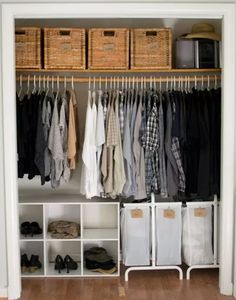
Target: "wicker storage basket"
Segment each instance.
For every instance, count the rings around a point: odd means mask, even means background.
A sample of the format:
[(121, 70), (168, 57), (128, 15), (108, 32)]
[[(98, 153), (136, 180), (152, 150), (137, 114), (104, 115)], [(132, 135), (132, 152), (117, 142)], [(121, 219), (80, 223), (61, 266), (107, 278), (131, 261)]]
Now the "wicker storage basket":
[(122, 28), (114, 28), (110, 29), (104, 28), (97, 29), (90, 29), (88, 39), (88, 69), (128, 69), (129, 65), (129, 30)]
[(151, 28), (153, 29), (131, 29), (131, 69), (171, 69), (172, 42), (172, 38), (171, 29), (167, 28), (157, 29)]
[(31, 68), (40, 69), (41, 67), (41, 48), (40, 44), (41, 38), (41, 32), (40, 28), (28, 27), (22, 27), (20, 28), (16, 28), (15, 33), (15, 44), (16, 68)]
[(85, 29), (69, 28), (44, 28), (44, 65), (45, 69), (85, 69)]

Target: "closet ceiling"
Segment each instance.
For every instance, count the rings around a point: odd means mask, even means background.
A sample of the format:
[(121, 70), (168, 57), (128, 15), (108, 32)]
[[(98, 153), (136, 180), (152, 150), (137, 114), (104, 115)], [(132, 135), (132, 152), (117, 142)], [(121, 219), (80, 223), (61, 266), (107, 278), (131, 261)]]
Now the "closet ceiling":
[[(196, 3), (196, 1), (192, 0), (181, 0), (183, 1), (177, 0), (168, 0), (164, 1), (156, 0), (143, 1), (129, 0), (129, 3), (138, 3), (136, 2), (143, 3), (141, 2), (150, 3)], [(50, 1), (46, 0), (23, 0), (25, 1), (19, 0), (1, 0), (0, 3), (23, 3), (21, 2), (28, 3), (47, 3)], [(78, 3), (85, 3), (83, 2), (90, 3), (98, 3), (102, 1), (98, 0), (92, 0), (86, 1), (74, 0), (69, 2)], [(101, 2), (110, 3), (127, 3), (127, 0), (118, 0), (114, 1), (110, 0), (104, 0)], [(225, 3), (225, 1), (223, 0), (208, 0), (207, 2), (210, 3)], [(65, 2), (68, 3), (67, 1), (63, 0), (50, 0), (51, 3), (57, 2), (55, 3), (61, 3)], [(206, 1), (207, 0), (198, 0), (197, 3), (206, 3)], [(226, 2), (229, 3), (235, 3), (236, 1), (234, 0), (230, 0)]]

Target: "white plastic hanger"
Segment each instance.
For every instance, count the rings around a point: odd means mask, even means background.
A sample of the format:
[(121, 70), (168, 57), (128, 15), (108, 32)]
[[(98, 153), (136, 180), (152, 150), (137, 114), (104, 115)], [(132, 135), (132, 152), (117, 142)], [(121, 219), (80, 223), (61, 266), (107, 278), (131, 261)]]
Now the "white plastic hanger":
[(41, 75), (39, 75), (38, 78), (38, 94), (42, 93), (41, 92)]
[(99, 78), (99, 90), (101, 90), (101, 75)]
[(197, 79), (196, 74), (194, 80), (194, 86), (196, 90), (197, 88)]
[(26, 93), (29, 97), (30, 87), (30, 75), (28, 75), (27, 84), (27, 91)]
[(18, 94), (19, 99), (20, 98), (23, 86), (22, 85), (22, 75), (20, 75), (19, 84), (20, 88)]
[(64, 91), (66, 94), (67, 84), (67, 79), (65, 75), (64, 77)]
[(72, 74), (71, 81), (71, 87), (74, 92), (74, 76)]
[(60, 87), (59, 83), (60, 79), (58, 75), (57, 77), (57, 91), (55, 99), (57, 100), (59, 96), (60, 91)]
[(47, 76), (47, 84), (46, 97), (48, 95), (49, 91), (49, 76)]
[(169, 87), (169, 77), (167, 75), (166, 80), (166, 91), (168, 91)]
[(91, 79), (89, 75), (89, 79), (88, 83), (89, 81), (88, 88), (90, 91), (91, 89)]

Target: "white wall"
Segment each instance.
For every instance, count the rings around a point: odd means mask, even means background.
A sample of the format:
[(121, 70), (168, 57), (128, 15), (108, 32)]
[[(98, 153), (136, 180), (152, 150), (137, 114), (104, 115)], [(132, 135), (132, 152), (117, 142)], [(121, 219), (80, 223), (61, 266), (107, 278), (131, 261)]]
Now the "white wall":
[[(2, 103), (3, 105), (2, 96), (2, 83), (0, 79), (0, 188), (0, 241), (0, 290), (5, 288), (7, 284), (7, 268), (6, 264), (7, 260), (6, 241), (5, 215), (4, 190), (4, 171), (3, 150), (3, 140), (2, 119), (3, 121), (2, 114)], [(1, 31), (0, 34), (0, 47), (2, 44), (1, 35)], [(0, 7), (0, 24), (1, 22), (1, 5)], [(1, 56), (0, 58), (0, 71), (1, 69)]]

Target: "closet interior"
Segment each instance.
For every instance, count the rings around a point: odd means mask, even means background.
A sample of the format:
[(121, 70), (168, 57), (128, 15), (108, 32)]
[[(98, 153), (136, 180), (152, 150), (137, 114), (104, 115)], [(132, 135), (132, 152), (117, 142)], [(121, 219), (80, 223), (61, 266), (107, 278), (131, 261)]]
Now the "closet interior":
[[(220, 182), (220, 163), (221, 65), (201, 67), (183, 68), (179, 68), (177, 39), (184, 34), (191, 33), (193, 25), (202, 22), (211, 24), (217, 33), (221, 34), (221, 20), (169, 19), (16, 19), (16, 28), (33, 27), (43, 29), (58, 28), (66, 36), (69, 28), (87, 29), (84, 33), (84, 69), (47, 67), (44, 56), (44, 67), (34, 68), (16, 68), (18, 165), (19, 218), (22, 277), (92, 276), (120, 276), (120, 262), (127, 266), (126, 281), (130, 270), (165, 269), (177, 269), (182, 280), (182, 263), (186, 263), (190, 268), (218, 268), (217, 247)], [(152, 37), (155, 28), (170, 28), (170, 57), (164, 68), (132, 68), (131, 39), (126, 39), (128, 49), (126, 69), (107, 67), (90, 67), (88, 32), (91, 28), (107, 30), (108, 36), (114, 34), (114, 28), (125, 28), (129, 30), (139, 28), (147, 29)], [(64, 138), (73, 137), (76, 148), (70, 147), (72, 154), (68, 159), (62, 145), (57, 145), (63, 130)], [(44, 114), (44, 118), (55, 118), (61, 127), (51, 130), (53, 121), (48, 119), (49, 128), (37, 118)], [(89, 173), (85, 168), (86, 163), (92, 165), (94, 157), (99, 166)], [(55, 154), (61, 157), (60, 162), (46, 163)], [(22, 146), (29, 149), (23, 160), (19, 153)], [(97, 139), (95, 155), (90, 143), (93, 138)], [(113, 44), (106, 43), (107, 51), (113, 51)], [(71, 45), (65, 43), (62, 50), (68, 51)], [(43, 147), (42, 140), (47, 134), (47, 142)], [(105, 172), (110, 180), (101, 180)], [(172, 128), (167, 124), (169, 116), (172, 121)], [(23, 130), (29, 127), (29, 137)], [(55, 106), (61, 107), (54, 115)], [(67, 118), (73, 114), (73, 123)], [(58, 51), (51, 47), (51, 53)], [(98, 59), (97, 64), (102, 63), (102, 59)], [(38, 107), (43, 110), (40, 116)], [(113, 111), (108, 117), (104, 114)]]

